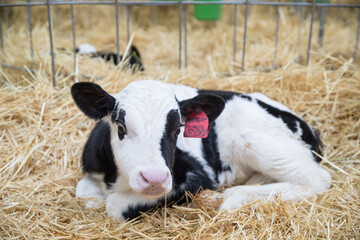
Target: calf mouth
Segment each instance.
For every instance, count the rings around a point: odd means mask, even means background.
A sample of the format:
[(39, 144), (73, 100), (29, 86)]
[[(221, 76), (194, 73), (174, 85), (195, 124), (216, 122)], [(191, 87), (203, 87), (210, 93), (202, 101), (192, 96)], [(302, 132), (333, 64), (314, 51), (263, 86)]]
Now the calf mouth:
[(152, 199), (161, 197), (165, 195), (171, 191), (165, 188), (160, 184), (151, 184), (151, 185), (141, 191), (140, 194), (144, 196), (146, 198)]

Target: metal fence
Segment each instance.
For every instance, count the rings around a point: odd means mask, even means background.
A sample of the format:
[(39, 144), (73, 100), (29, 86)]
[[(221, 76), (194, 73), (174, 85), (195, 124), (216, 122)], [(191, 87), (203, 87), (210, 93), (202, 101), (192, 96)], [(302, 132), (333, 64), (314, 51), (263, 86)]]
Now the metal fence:
[[(153, 23), (156, 24), (156, 6), (178, 6), (178, 33), (179, 37), (178, 52), (178, 69), (186, 68), (188, 64), (187, 54), (188, 50), (188, 44), (187, 40), (188, 32), (187, 28), (188, 20), (188, 5), (206, 5), (213, 4), (232, 5), (234, 9), (233, 16), (234, 20), (233, 49), (233, 61), (236, 62), (237, 40), (237, 33), (238, 6), (244, 6), (244, 26), (241, 63), (241, 70), (244, 71), (246, 51), (248, 13), (251, 6), (268, 6), (277, 10), (275, 39), (274, 46), (273, 67), (276, 67), (278, 46), (279, 20), (279, 10), (281, 7), (292, 6), (300, 9), (300, 22), (303, 23), (304, 18), (304, 8), (307, 7), (311, 8), (311, 14), (308, 39), (306, 61), (307, 66), (310, 59), (311, 41), (313, 37), (313, 24), (315, 20), (315, 11), (320, 8), (319, 29), (318, 40), (320, 47), (323, 43), (326, 13), (327, 8), (355, 8), (358, 10), (356, 38), (354, 47), (353, 56), (355, 58), (358, 50), (360, 30), (360, 4), (344, 4), (339, 0), (331, 2), (324, 0), (313, 0), (309, 2), (302, 0), (295, 0), (292, 2), (266, 1), (247, 0), (201, 1), (186, 1), (182, 0), (174, 1), (136, 1), (126, 0), (122, 1), (116, 0), (109, 1), (71, 0), (2, 0), (0, 3), (0, 14), (4, 13), (5, 17), (0, 15), (0, 37), (1, 51), (7, 51), (4, 48), (3, 38), (4, 34), (3, 27), (8, 28), (10, 24), (9, 13), (9, 9), (13, 7), (25, 7), (27, 10), (27, 18), (29, 34), (29, 39), (31, 59), (31, 63), (28, 69), (19, 66), (9, 65), (2, 61), (0, 65), (4, 68), (10, 68), (20, 70), (28, 70), (33, 71), (34, 61), (34, 55), (32, 33), (32, 13), (31, 8), (38, 6), (46, 6), (50, 41), (50, 45), (52, 76), (53, 85), (56, 85), (56, 76), (54, 53), (53, 28), (52, 21), (51, 7), (63, 5), (70, 6), (71, 21), (72, 29), (72, 37), (74, 56), (74, 66), (77, 58), (76, 51), (76, 37), (74, 5), (86, 5), (90, 6), (97, 5), (111, 5), (115, 7), (116, 40), (117, 58), (119, 59), (120, 55), (119, 26), (119, 6), (126, 7), (126, 27), (127, 39), (129, 42), (130, 30), (130, 15), (129, 6), (153, 6)], [(91, 27), (91, 11), (89, 11), (89, 23)], [(184, 52), (184, 58), (181, 56)]]

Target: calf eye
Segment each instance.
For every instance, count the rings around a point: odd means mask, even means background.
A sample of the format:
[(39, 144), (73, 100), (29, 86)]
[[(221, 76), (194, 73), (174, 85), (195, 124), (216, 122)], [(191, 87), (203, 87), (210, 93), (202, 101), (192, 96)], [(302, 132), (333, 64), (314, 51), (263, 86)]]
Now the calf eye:
[(126, 132), (126, 128), (123, 123), (119, 122), (118, 123), (118, 136), (120, 140), (123, 140), (125, 135), (126, 135), (127, 131)]
[(173, 136), (174, 139), (176, 139), (180, 133), (181, 131), (182, 130), (180, 128), (185, 125), (179, 124), (175, 131), (174, 131), (172, 136)]

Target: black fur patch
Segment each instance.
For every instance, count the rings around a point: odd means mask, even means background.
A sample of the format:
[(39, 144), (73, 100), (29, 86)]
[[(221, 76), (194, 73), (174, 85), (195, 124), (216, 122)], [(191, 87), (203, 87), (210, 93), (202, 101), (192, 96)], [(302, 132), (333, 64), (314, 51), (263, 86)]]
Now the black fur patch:
[(180, 111), (181, 111), (181, 115), (185, 117), (189, 115), (192, 111), (198, 107), (201, 107), (204, 111), (208, 118), (210, 123), (216, 119), (221, 113), (225, 107), (225, 103), (222, 97), (212, 94), (200, 94), (192, 98), (184, 100), (179, 103)]
[(116, 103), (116, 104), (113, 111), (112, 111), (111, 115), (111, 119), (112, 123), (115, 123), (118, 118), (118, 114), (119, 116), (118, 111), (117, 109), (119, 104), (120, 103)]
[(223, 98), (225, 102), (229, 102), (228, 101), (233, 99), (236, 95), (236, 97), (240, 97), (246, 100), (251, 101), (252, 99), (250, 96), (240, 93), (228, 91), (212, 90), (198, 90), (198, 93), (201, 94), (211, 94), (219, 96)]
[(107, 122), (99, 121), (91, 132), (90, 136), (85, 145), (82, 157), (83, 168), (84, 172), (91, 173), (104, 173), (104, 181), (108, 186), (115, 182), (118, 175), (110, 142), (110, 127)]
[[(127, 63), (129, 68), (134, 70), (134, 72), (139, 71), (145, 71), (144, 65), (143, 65), (140, 54), (138, 50), (135, 46), (131, 46), (131, 48), (128, 55), (125, 60), (125, 61), (129, 61)], [(117, 65), (121, 62), (124, 57), (123, 55), (120, 55), (118, 60), (117, 55), (117, 53), (110, 52), (106, 52), (102, 51), (103, 52), (97, 52), (92, 54), (91, 56), (94, 57), (100, 57), (106, 61), (109, 62), (114, 63), (112, 64)]]
[(112, 123), (117, 124), (118, 126), (118, 136), (120, 140), (123, 140), (127, 132), (126, 124), (125, 121), (125, 117), (126, 113), (125, 110), (121, 109), (120, 109), (118, 113), (117, 109), (118, 103), (117, 103), (111, 115), (111, 119)]
[(231, 170), (230, 166), (226, 165), (221, 161), (219, 151), (218, 149), (217, 136), (215, 129), (215, 123), (214, 121), (211, 125), (210, 123), (210, 129), (208, 137), (202, 139), (203, 155), (207, 162), (212, 168), (215, 172), (216, 180), (218, 183), (218, 175), (223, 172), (226, 171), (231, 171)]
[(71, 92), (72, 96), (76, 104), (79, 108), (81, 110), (89, 117), (93, 119), (98, 120), (106, 116), (109, 112), (113, 111), (115, 104), (115, 98), (113, 97), (105, 91), (97, 84), (89, 82), (79, 82), (72, 85)]
[[(177, 148), (176, 147), (175, 156), (175, 162), (172, 174), (173, 174), (174, 188), (177, 189), (183, 184), (184, 188), (188, 191), (193, 193), (193, 191), (197, 191), (200, 186), (204, 189), (216, 189), (216, 183), (212, 182), (208, 175), (205, 171), (201, 163), (200, 163), (192, 156), (188, 153)], [(193, 177), (192, 179), (187, 178), (187, 174), (192, 173)]]
[[(292, 132), (296, 133), (298, 129), (298, 125), (301, 128), (302, 132), (301, 139), (306, 143), (310, 145), (312, 150), (316, 152), (320, 155), (322, 155), (321, 142), (319, 135), (314, 131), (315, 134), (313, 134), (313, 131), (305, 121), (297, 116), (289, 112), (281, 110), (263, 102), (264, 101), (257, 100), (257, 103), (263, 108), (270, 114), (277, 118), (281, 118), (282, 120)], [(314, 157), (317, 162), (321, 162), (321, 158), (320, 158), (314, 154), (313, 155)]]
[(172, 169), (174, 165), (175, 156), (175, 152), (177, 137), (176, 131), (179, 129), (180, 125), (180, 117), (178, 111), (179, 110), (172, 109), (167, 115), (167, 116), (165, 128), (162, 139), (161, 140), (161, 150), (163, 158), (164, 158), (169, 169)]

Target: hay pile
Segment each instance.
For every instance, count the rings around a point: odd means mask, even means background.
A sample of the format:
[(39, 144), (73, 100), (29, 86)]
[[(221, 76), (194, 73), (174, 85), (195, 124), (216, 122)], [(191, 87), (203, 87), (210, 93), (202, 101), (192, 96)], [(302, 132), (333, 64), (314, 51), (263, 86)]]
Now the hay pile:
[[(250, 92), (259, 91), (285, 104), (315, 126), (319, 130), (325, 144), (325, 157), (322, 165), (332, 173), (333, 184), (330, 190), (306, 200), (293, 203), (278, 201), (274, 203), (256, 201), (232, 213), (219, 213), (210, 209), (195, 208), (188, 204), (172, 208), (160, 209), (144, 214), (142, 219), (120, 224), (106, 216), (104, 204), (95, 209), (86, 209), (83, 202), (74, 196), (77, 181), (83, 177), (80, 164), (81, 151), (94, 122), (88, 119), (76, 108), (69, 93), (73, 79), (72, 55), (57, 53), (56, 60), (58, 74), (56, 88), (51, 87), (49, 47), (46, 24), (37, 21), (33, 31), (36, 57), (34, 73), (0, 69), (1, 83), (0, 92), (0, 234), (0, 238), (43, 239), (101, 239), (116, 238), (145, 239), (149, 238), (214, 239), (222, 238), (233, 239), (247, 238), (304, 239), (358, 239), (360, 232), (360, 138), (360, 74), (358, 60), (349, 58), (352, 54), (357, 24), (348, 24), (350, 20), (345, 20), (344, 15), (356, 17), (352, 11), (346, 9), (338, 22), (328, 18), (324, 47), (318, 49), (314, 38), (310, 67), (293, 62), (299, 54), (305, 56), (305, 37), (302, 49), (297, 49), (298, 18), (291, 17), (291, 9), (284, 9), (281, 27), (278, 60), (279, 68), (268, 72), (256, 71), (272, 63), (274, 29), (273, 14), (263, 8), (252, 8), (250, 13), (246, 65), (247, 72), (235, 74), (232, 62), (232, 8), (224, 8), (225, 13), (221, 21), (215, 24), (201, 23), (192, 19), (189, 28), (189, 69), (178, 72), (177, 67), (177, 26), (176, 9), (170, 9), (166, 12), (159, 11), (158, 26), (153, 26), (144, 20), (132, 21), (132, 29), (135, 33), (135, 43), (142, 53), (147, 73), (132, 75), (102, 61), (81, 57), (78, 73), (94, 76), (104, 76), (103, 80), (93, 80), (111, 92), (119, 91), (129, 82), (139, 79), (157, 78), (167, 82), (181, 83), (195, 87)], [(5, 32), (5, 51), (1, 52), (3, 61), (9, 64), (24, 65), (30, 62), (26, 27), (21, 19)], [(95, 17), (103, 20), (88, 33), (86, 23), (79, 23), (78, 42), (90, 42), (100, 49), (115, 49), (114, 30), (104, 29), (113, 19), (107, 8), (99, 8)], [(63, 22), (56, 33), (55, 46), (71, 49), (69, 20)], [(139, 19), (138, 15), (149, 16), (152, 12), (133, 8), (133, 17)], [(241, 59), (241, 38), (238, 37), (238, 59)], [(238, 36), (242, 36), (243, 31), (240, 18)], [(229, 76), (218, 76), (222, 72), (234, 73)], [(76, 7), (78, 16), (86, 17)], [(67, 14), (66, 9), (61, 9), (62, 16)], [(303, 29), (302, 35), (306, 36), (308, 29)]]

